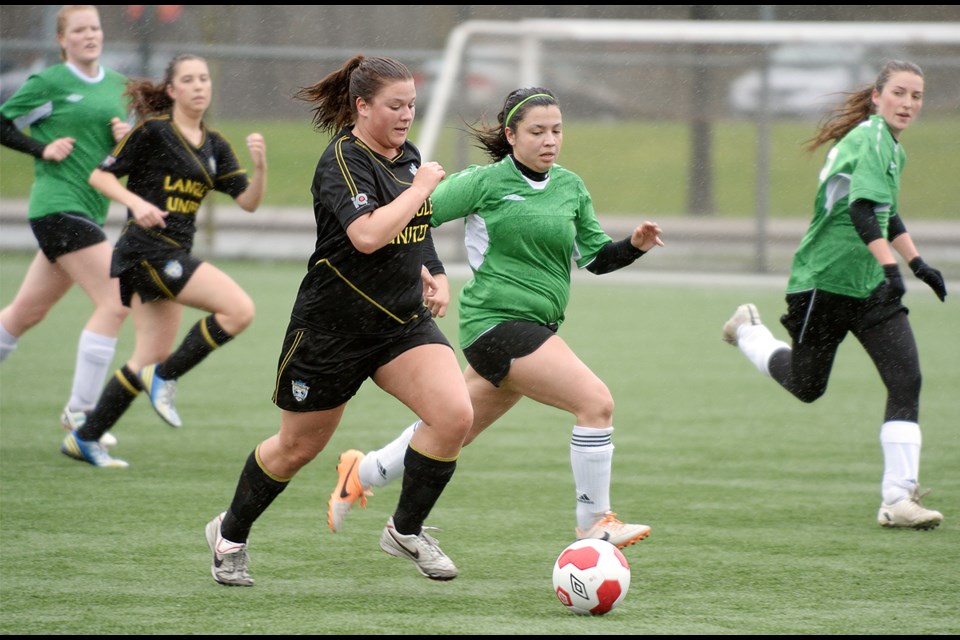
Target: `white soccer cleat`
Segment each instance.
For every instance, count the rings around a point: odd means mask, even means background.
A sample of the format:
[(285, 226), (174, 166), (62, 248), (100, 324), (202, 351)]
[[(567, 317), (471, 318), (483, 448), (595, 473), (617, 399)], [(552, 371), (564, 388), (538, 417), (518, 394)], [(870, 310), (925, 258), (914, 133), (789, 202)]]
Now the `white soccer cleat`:
[(729, 344), (736, 346), (738, 343), (738, 331), (740, 327), (748, 324), (754, 326), (761, 324), (760, 316), (756, 306), (750, 303), (746, 303), (739, 306), (731, 318), (723, 325), (722, 334), (722, 339)]
[(153, 407), (159, 416), (171, 426), (177, 428), (181, 427), (182, 423), (174, 403), (176, 392), (176, 381), (163, 379), (156, 372), (158, 364), (152, 364), (140, 370), (139, 377), (141, 381)]
[[(73, 411), (67, 406), (63, 411), (60, 418), (61, 424), (64, 428), (70, 431), (75, 431), (85, 425), (87, 418), (87, 411)], [(103, 434), (98, 442), (105, 448), (116, 446), (118, 442), (116, 437), (108, 431)]]
[(397, 557), (410, 559), (422, 575), (433, 580), (446, 581), (457, 577), (458, 571), (451, 559), (440, 549), (438, 541), (423, 531), (418, 535), (404, 535), (395, 530), (393, 517), (391, 516), (380, 538), (380, 547), (387, 553)]
[(211, 573), (216, 582), (229, 586), (254, 586), (254, 581), (248, 572), (249, 557), (246, 543), (234, 543), (223, 538), (220, 528), (225, 513), (220, 513), (207, 524), (205, 531), (205, 536), (212, 554)]
[(938, 527), (944, 518), (940, 512), (924, 508), (921, 503), (921, 498), (930, 492), (920, 494), (918, 488), (914, 488), (912, 495), (893, 504), (882, 504), (878, 512), (878, 525), (887, 528), (911, 528), (921, 530), (929, 530)]

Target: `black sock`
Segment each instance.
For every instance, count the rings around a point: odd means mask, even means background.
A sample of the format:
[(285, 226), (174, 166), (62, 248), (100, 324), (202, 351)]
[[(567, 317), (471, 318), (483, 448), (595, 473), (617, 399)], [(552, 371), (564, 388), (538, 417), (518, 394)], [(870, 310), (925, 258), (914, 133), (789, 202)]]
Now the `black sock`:
[(198, 321), (189, 331), (177, 349), (164, 362), (159, 364), (156, 369), (156, 375), (165, 380), (176, 380), (198, 364), (213, 351), (231, 340), (233, 336), (224, 331), (216, 320), (213, 314)]
[(419, 534), (425, 521), (456, 469), (456, 460), (438, 460), (427, 456), (408, 446), (405, 455), (404, 463), (405, 467), (401, 492), (397, 508), (394, 515), (394, 527), (400, 533), (406, 535)]
[(253, 524), (279, 494), (287, 487), (289, 480), (280, 480), (269, 476), (261, 466), (258, 460), (258, 450), (254, 450), (248, 458), (242, 471), (233, 500), (223, 520), (220, 531), (225, 539), (240, 543), (246, 542)]
[(112, 428), (129, 407), (143, 388), (137, 375), (124, 364), (106, 384), (93, 411), (88, 415), (84, 426), (76, 430), (76, 436), (85, 441), (98, 441), (106, 431)]

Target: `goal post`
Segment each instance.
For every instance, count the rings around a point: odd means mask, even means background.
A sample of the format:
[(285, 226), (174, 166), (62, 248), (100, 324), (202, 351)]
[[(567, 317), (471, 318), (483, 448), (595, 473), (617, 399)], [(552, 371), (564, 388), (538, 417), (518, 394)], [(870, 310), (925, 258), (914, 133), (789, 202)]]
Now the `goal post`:
[[(871, 82), (877, 72), (830, 56), (857, 48), (890, 51), (911, 48), (918, 51), (947, 52), (934, 60), (946, 59), (946, 91), (932, 92), (948, 109), (956, 109), (949, 84), (959, 86), (960, 55), (954, 47), (960, 44), (960, 23), (936, 22), (816, 22), (778, 21), (528, 19), (513, 21), (472, 20), (460, 24), (450, 32), (436, 76), (426, 100), (426, 111), (417, 142), (424, 160), (438, 157), (438, 142), (452, 104), (472, 100), (464, 80), (481, 55), (494, 56), (498, 62), (485, 72), (499, 78), (498, 91), (511, 80), (517, 83), (511, 87), (546, 86), (559, 92), (566, 115), (572, 94), (586, 93), (591, 99), (604, 90), (605, 68), (618, 78), (610, 82), (635, 103), (653, 101), (647, 95), (656, 94), (664, 105), (651, 119), (669, 119), (691, 123), (688, 195), (694, 200), (713, 185), (709, 122), (733, 108), (699, 96), (684, 103), (684, 96), (698, 95), (695, 78), (685, 86), (682, 69), (712, 68), (718, 77), (727, 78), (748, 59), (759, 69), (753, 77), (752, 112), (738, 112), (756, 127), (756, 158), (753, 191), (756, 272), (768, 272), (770, 191), (772, 150), (771, 124), (773, 105), (770, 66), (771, 52), (785, 45), (805, 45), (801, 52), (817, 58), (821, 69), (800, 82), (798, 95), (807, 118), (819, 107), (817, 95), (853, 90), (856, 83)], [(580, 74), (563, 88), (552, 83), (566, 79), (555, 67), (587, 67), (606, 56), (618, 59), (616, 65)], [(832, 75), (834, 88), (823, 92), (805, 82)], [(674, 65), (669, 71), (660, 70), (658, 85), (642, 73), (664, 64)], [(579, 112), (593, 118), (597, 103)], [(633, 120), (645, 120), (642, 107), (634, 110)], [(499, 105), (494, 101), (485, 108), (495, 111)], [(688, 213), (702, 213), (691, 206)]]
[(885, 44), (904, 44), (953, 45), (960, 44), (960, 25), (952, 23), (914, 22), (876, 23), (864, 22), (718, 21), (662, 20), (651, 21), (631, 20), (528, 19), (516, 21), (467, 21), (454, 28), (448, 37), (442, 64), (418, 143), (424, 158), (432, 158), (470, 39), (482, 35), (517, 37), (520, 42), (520, 87), (536, 84), (540, 77), (542, 43), (549, 41), (624, 42), (673, 44), (742, 44), (769, 45), (790, 43)]

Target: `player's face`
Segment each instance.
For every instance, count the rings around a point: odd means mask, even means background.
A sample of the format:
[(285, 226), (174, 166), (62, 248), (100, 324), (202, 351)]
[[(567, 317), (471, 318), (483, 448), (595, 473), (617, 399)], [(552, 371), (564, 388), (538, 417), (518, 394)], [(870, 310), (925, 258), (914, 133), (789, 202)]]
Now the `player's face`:
[(64, 32), (58, 36), (58, 43), (65, 52), (67, 61), (76, 65), (81, 66), (96, 62), (99, 58), (102, 51), (103, 41), (103, 35), (98, 12), (92, 9), (80, 9), (71, 11), (66, 17)]
[(406, 141), (415, 115), (416, 88), (413, 79), (392, 82), (381, 87), (370, 103), (361, 99), (357, 100), (358, 117), (354, 133), (378, 153), (387, 157), (393, 157)]
[(533, 107), (524, 112), (522, 120), (506, 129), (507, 140), (513, 148), (514, 157), (520, 162), (535, 171), (546, 172), (552, 167), (559, 155), (562, 143), (562, 116), (559, 107), (555, 105)]
[(172, 82), (167, 88), (168, 93), (175, 103), (177, 108), (192, 115), (202, 115), (209, 106), (212, 96), (212, 83), (207, 64), (204, 60), (188, 59), (179, 62), (176, 67)]
[(901, 71), (891, 74), (887, 82), (884, 86), (882, 92), (873, 91), (872, 100), (878, 114), (882, 116), (896, 138), (916, 118), (922, 107), (924, 84), (923, 78), (909, 71)]

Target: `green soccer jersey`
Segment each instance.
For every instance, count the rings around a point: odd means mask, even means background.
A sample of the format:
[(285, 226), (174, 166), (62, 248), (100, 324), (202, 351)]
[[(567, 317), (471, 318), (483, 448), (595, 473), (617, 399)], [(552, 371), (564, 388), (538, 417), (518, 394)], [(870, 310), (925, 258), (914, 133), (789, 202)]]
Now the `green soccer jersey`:
[(873, 115), (851, 131), (830, 150), (819, 178), (819, 186), (814, 207), (814, 217), (794, 256), (786, 293), (793, 293), (814, 289), (864, 299), (884, 280), (882, 268), (857, 233), (850, 216), (849, 205), (858, 199), (866, 199), (875, 203), (874, 211), (882, 234), (886, 236), (890, 216), (896, 213), (901, 174), (905, 161), (905, 153), (890, 131), (882, 115)]
[(29, 218), (36, 219), (53, 213), (74, 212), (86, 215), (100, 225), (105, 222), (109, 200), (87, 184), (90, 174), (109, 153), (115, 144), (110, 122), (113, 117), (127, 120), (126, 100), (122, 96), (126, 83), (124, 75), (102, 68), (98, 78), (87, 78), (68, 64), (58, 64), (32, 76), (0, 109), (3, 115), (13, 121), (19, 129), (29, 128), (32, 137), (45, 145), (63, 136), (76, 139), (71, 154), (60, 163), (35, 159), (35, 178), (30, 195)]
[(591, 198), (582, 181), (576, 174), (556, 165), (551, 168), (548, 179), (541, 182), (527, 180), (508, 157), (493, 164), (470, 167), (443, 180), (431, 196), (434, 213), (431, 224), (435, 226), (454, 219), (465, 218), (465, 241), (473, 276), (459, 294), (460, 346), (467, 347), (485, 331), (504, 321), (523, 320), (544, 324), (562, 322), (569, 297), (571, 264), (574, 260), (580, 268), (587, 266), (611, 239), (601, 228), (595, 216)]

